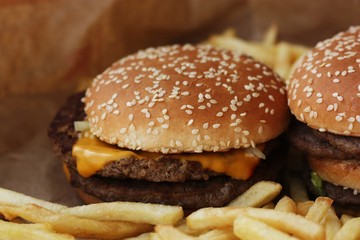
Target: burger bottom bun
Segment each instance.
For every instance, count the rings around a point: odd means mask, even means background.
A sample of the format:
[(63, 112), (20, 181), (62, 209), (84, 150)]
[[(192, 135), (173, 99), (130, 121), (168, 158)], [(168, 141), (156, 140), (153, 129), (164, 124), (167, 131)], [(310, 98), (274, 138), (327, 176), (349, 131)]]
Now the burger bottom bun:
[(323, 180), (333, 183), (333, 184), (358, 190), (360, 190), (360, 160), (345, 160), (327, 159), (323, 159), (311, 157), (308, 157), (308, 161), (311, 169), (317, 173)]
[(139, 180), (126, 179), (122, 180), (103, 177), (97, 175), (87, 178), (80, 176), (75, 168), (70, 168), (71, 183), (78, 191), (80, 198), (86, 203), (122, 201), (139, 202), (182, 206), (186, 210), (190, 209), (194, 210), (205, 207), (219, 207), (225, 205), (242, 193), (255, 183), (262, 180), (277, 180), (281, 169), (284, 157), (282, 154), (275, 154), (262, 162), (255, 171), (254, 175), (246, 181), (233, 179), (224, 175), (211, 178), (207, 181), (201, 180), (196, 180), (176, 183), (162, 182), (154, 182)]

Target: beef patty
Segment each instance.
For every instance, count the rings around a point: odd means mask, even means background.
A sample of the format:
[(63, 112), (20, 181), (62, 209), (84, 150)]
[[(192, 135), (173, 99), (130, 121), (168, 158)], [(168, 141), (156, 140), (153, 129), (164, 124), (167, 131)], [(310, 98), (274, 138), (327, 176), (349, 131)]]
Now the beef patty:
[(255, 183), (262, 180), (274, 180), (278, 178), (282, 163), (282, 157), (278, 156), (271, 161), (263, 161), (259, 166), (252, 177), (246, 181), (233, 179), (224, 175), (213, 177), (206, 181), (190, 180), (183, 182), (153, 182), (141, 180), (108, 178), (97, 175), (87, 178), (81, 177), (73, 168), (70, 172), (71, 178), (71, 184), (75, 187), (79, 188), (85, 192), (98, 198), (104, 201), (130, 201), (154, 203), (158, 203), (172, 205), (178, 205), (182, 206), (186, 209), (196, 209), (206, 207), (219, 207), (225, 205), (242, 193)]
[(181, 160), (165, 155), (155, 161), (147, 158), (139, 159), (128, 158), (110, 163), (94, 175), (88, 178), (80, 176), (76, 169), (76, 161), (72, 156), (72, 147), (78, 138), (73, 126), (73, 121), (85, 120), (84, 106), (81, 100), (85, 93), (80, 93), (70, 97), (57, 114), (49, 127), (48, 134), (52, 142), (56, 155), (66, 164), (70, 171), (71, 184), (75, 187), (104, 201), (132, 201), (180, 205), (186, 208), (194, 209), (212, 206), (223, 206), (247, 189), (253, 184), (261, 180), (274, 180), (278, 178), (286, 152), (287, 150), (275, 151), (279, 146), (279, 140), (275, 140), (266, 145), (265, 154), (268, 154), (266, 160), (261, 161), (253, 176), (246, 181), (233, 179), (227, 176), (203, 168), (199, 162)]
[(355, 137), (338, 135), (326, 132), (321, 132), (315, 129), (309, 127), (303, 123), (296, 121), (291, 127), (289, 133), (291, 143), (297, 148), (306, 154), (318, 158), (343, 159), (360, 159), (360, 139)]

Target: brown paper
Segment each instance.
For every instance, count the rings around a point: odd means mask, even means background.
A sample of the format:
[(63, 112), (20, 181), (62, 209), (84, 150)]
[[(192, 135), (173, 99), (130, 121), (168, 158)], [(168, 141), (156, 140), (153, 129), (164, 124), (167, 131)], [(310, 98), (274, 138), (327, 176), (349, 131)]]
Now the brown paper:
[(68, 205), (75, 205), (80, 203), (74, 191), (66, 181), (61, 168), (61, 164), (52, 151), (46, 132), (52, 117), (78, 82), (85, 78), (91, 78), (103, 70), (118, 58), (144, 47), (183, 42), (197, 42), (207, 38), (210, 34), (223, 31), (226, 27), (234, 27), (240, 36), (246, 39), (257, 39), (272, 21), (279, 26), (281, 39), (310, 45), (341, 30), (345, 30), (349, 25), (360, 24), (359, 12), (360, 8), (358, 1), (333, 0), (330, 5), (328, 0), (311, 1), (293, 0), (286, 1), (278, 0), (186, 0), (182, 1), (174, 0), (163, 1), (155, 0), (79, 0), (75, 1), (67, 0), (50, 1), (42, 0), (9, 0), (0, 2), (0, 97), (0, 178), (0, 186), (18, 191), (33, 196)]

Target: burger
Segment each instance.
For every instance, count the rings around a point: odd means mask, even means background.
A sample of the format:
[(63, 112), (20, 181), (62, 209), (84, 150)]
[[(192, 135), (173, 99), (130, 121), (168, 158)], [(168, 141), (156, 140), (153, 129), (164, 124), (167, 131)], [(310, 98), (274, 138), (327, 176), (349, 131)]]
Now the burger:
[(347, 31), (341, 32), (331, 38), (318, 43), (315, 48), (304, 56), (293, 73), (288, 88), (288, 101), (291, 111), (298, 121), (290, 129), (290, 139), (293, 145), (303, 153), (309, 165), (309, 170), (306, 174), (306, 181), (310, 191), (315, 195), (324, 195), (334, 199), (335, 204), (357, 211), (360, 209), (360, 107), (360, 27), (350, 27)]
[(87, 90), (70, 97), (51, 122), (48, 133), (57, 156), (64, 164), (64, 168), (70, 182), (78, 191), (80, 196), (85, 202), (110, 201), (127, 201), (165, 204), (182, 206), (186, 209), (195, 209), (212, 206), (224, 206), (256, 182), (262, 180), (274, 180), (278, 178), (286, 151), (281, 139), (282, 134), (288, 125), (290, 114), (286, 102), (285, 86), (282, 81), (271, 69), (248, 56), (242, 55), (208, 46), (182, 45), (173, 45), (143, 50), (121, 59), (95, 78)]

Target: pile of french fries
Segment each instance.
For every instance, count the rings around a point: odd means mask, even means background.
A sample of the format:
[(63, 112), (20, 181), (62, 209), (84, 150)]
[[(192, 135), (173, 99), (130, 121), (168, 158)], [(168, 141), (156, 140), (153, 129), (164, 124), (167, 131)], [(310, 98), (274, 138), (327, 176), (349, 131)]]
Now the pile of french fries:
[(270, 67), (285, 80), (287, 81), (295, 64), (309, 49), (303, 45), (295, 44), (283, 41), (278, 42), (277, 40), (278, 30), (276, 25), (272, 25), (266, 32), (262, 41), (255, 42), (243, 40), (236, 36), (236, 32), (232, 29), (226, 30), (223, 34), (211, 36), (205, 43), (218, 47), (231, 50), (240, 53), (249, 55), (264, 63)]
[(88, 239), (179, 240), (214, 240), (239, 239), (246, 240), (277, 239), (275, 240), (290, 239), (340, 240), (344, 239), (351, 240), (360, 239), (360, 218), (355, 218), (348, 215), (337, 216), (332, 206), (332, 199), (325, 197), (319, 197), (314, 201), (297, 202), (286, 196), (275, 202), (283, 188), (280, 184), (268, 181), (262, 181), (255, 184), (227, 206), (218, 208), (205, 208), (197, 210), (185, 218), (182, 207), (153, 204), (123, 202), (101, 203), (72, 207), (61, 205), (38, 199), (5, 189), (0, 188), (0, 212), (5, 220), (0, 220), (0, 227), (1, 239), (15, 240), (20, 239), (37, 240), (41, 239), (60, 240), (68, 240), (77, 238)]

